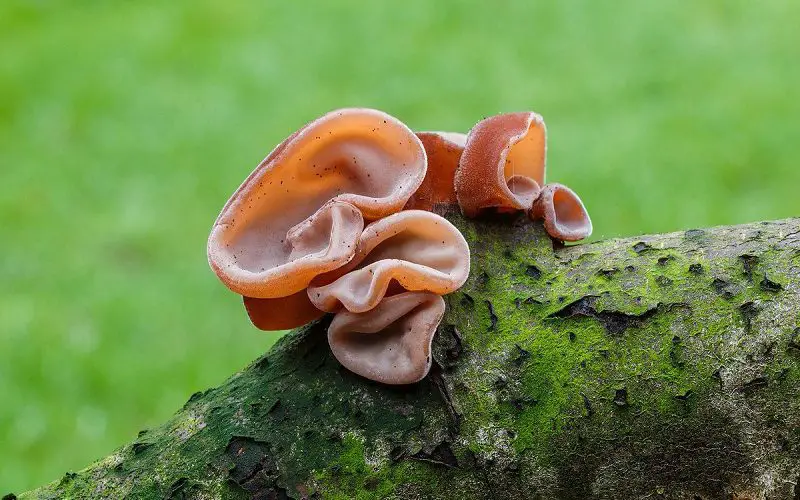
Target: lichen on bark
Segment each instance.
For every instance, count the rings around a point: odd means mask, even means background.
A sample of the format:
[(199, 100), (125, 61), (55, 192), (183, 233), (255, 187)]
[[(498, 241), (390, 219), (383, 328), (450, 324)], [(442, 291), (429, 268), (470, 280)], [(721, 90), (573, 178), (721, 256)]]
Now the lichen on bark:
[(448, 307), (434, 344), (435, 368), (422, 383), (400, 387), (379, 385), (346, 372), (331, 356), (325, 338), (328, 318), (285, 335), (272, 350), (220, 386), (192, 396), (168, 423), (141, 433), (133, 442), (84, 470), (24, 495), (20, 498), (615, 498), (796, 498), (800, 463), (800, 228), (798, 219), (605, 241), (565, 247), (553, 244), (540, 227), (522, 218), (471, 220), (447, 213), (471, 244), (472, 274), (462, 290), (446, 297)]

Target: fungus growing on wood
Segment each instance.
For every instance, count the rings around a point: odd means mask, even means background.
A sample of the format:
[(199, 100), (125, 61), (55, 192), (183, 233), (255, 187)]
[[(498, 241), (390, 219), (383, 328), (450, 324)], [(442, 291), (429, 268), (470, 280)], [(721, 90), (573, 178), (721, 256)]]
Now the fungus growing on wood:
[(309, 298), (319, 309), (334, 312), (344, 309), (353, 312), (365, 312), (375, 307), (384, 297), (392, 284), (396, 284), (398, 290), (427, 291), (442, 295), (456, 291), (467, 279), (470, 266), (469, 247), (458, 229), (442, 217), (430, 212), (418, 210), (405, 210), (374, 222), (366, 227), (359, 239), (356, 255), (346, 266), (334, 272), (334, 280), (329, 276), (321, 276), (322, 284), (313, 281), (308, 289)]
[(493, 208), (501, 211), (530, 209), (545, 180), (546, 146), (546, 128), (541, 116), (532, 112), (518, 112), (493, 116), (480, 121), (469, 132), (459, 166), (455, 174), (455, 188), (459, 205), (466, 216), (475, 218), (482, 209)]
[(399, 121), (379, 111), (357, 108), (334, 111), (304, 126), (276, 147), (229, 199), (213, 227), (208, 242), (209, 263), (224, 284), (243, 296), (243, 303), (254, 326), (266, 330), (281, 330), (303, 325), (330, 312), (335, 313), (327, 334), (334, 356), (352, 372), (386, 384), (415, 383), (427, 374), (431, 364), (430, 345), (445, 308), (441, 295), (455, 291), (468, 279), (471, 252), (463, 236), (449, 221), (432, 212), (437, 206), (458, 204), (466, 216), (477, 216), (484, 208), (502, 211), (527, 210), (531, 218), (541, 218), (552, 237), (571, 241), (587, 236), (592, 227), (582, 203), (570, 189), (556, 184), (545, 186), (545, 125), (540, 116), (531, 112), (499, 115), (480, 121), (468, 135), (444, 132), (412, 132)]
[(432, 210), (437, 205), (457, 204), (457, 199), (455, 188), (454, 179), (466, 142), (466, 134), (450, 132), (417, 132), (427, 154), (428, 166), (426, 175), (422, 183), (406, 204), (405, 209)]
[(354, 373), (375, 381), (387, 384), (407, 384), (417, 382), (426, 376), (431, 366), (431, 345), (434, 334), (442, 318), (445, 308), (444, 300), (437, 294), (425, 292), (407, 292), (384, 298), (374, 309), (361, 313), (342, 311), (335, 316), (328, 329), (328, 340), (333, 354), (342, 365)]
[(529, 214), (532, 219), (543, 219), (545, 228), (549, 235), (556, 239), (564, 241), (575, 241), (583, 239), (591, 235), (592, 225), (589, 215), (577, 194), (564, 185), (553, 183), (545, 186), (540, 195), (536, 200)]
[[(314, 277), (341, 267), (354, 257), (356, 243), (366, 221), (374, 220), (400, 210), (423, 180), (426, 169), (426, 156), (421, 143), (414, 133), (395, 118), (376, 110), (353, 108), (332, 112), (308, 124), (287, 138), (266, 157), (229, 199), (212, 228), (208, 243), (209, 263), (222, 282), (232, 290), (246, 297), (245, 304), (251, 318), (259, 328), (279, 329), (297, 326), (321, 314), (313, 312), (304, 290)], [(283, 319), (271, 312), (282, 308)]]

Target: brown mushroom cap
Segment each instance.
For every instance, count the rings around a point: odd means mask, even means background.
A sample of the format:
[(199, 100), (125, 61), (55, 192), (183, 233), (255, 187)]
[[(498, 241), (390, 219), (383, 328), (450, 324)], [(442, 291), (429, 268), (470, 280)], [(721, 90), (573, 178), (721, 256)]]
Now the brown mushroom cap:
[(498, 115), (487, 118), (475, 125), (469, 133), (455, 178), (455, 187), (459, 204), (464, 214), (472, 218), (485, 208), (528, 210), (538, 195), (545, 178), (546, 148), (546, 128), (541, 116), (532, 112), (519, 112)]
[(285, 330), (302, 326), (323, 316), (325, 312), (317, 309), (311, 302), (305, 289), (286, 297), (274, 298), (263, 298), (243, 297), (244, 306), (252, 323), (259, 329), (268, 331)]
[(431, 366), (431, 342), (445, 310), (444, 300), (437, 294), (422, 292), (407, 292), (383, 299), (373, 310), (362, 313), (344, 311), (336, 314), (328, 329), (328, 339), (333, 354), (340, 363), (352, 372), (375, 381), (387, 384), (407, 384), (417, 382), (426, 376)]
[(543, 219), (546, 231), (554, 238), (565, 241), (576, 241), (590, 236), (592, 231), (592, 223), (587, 211), (577, 194), (564, 185), (553, 183), (545, 186), (533, 206), (529, 214), (532, 219)]
[(424, 179), (426, 168), (426, 156), (420, 140), (402, 122), (377, 110), (354, 108), (332, 112), (308, 124), (275, 148), (237, 190), (222, 210), (211, 232), (208, 244), (209, 263), (221, 280), (232, 290), (245, 296), (260, 298), (286, 297), (303, 289), (314, 276), (331, 270), (347, 262), (352, 257), (361, 219), (372, 220), (399, 211)]
[(383, 299), (392, 284), (396, 283), (400, 289), (445, 294), (457, 290), (466, 280), (469, 274), (470, 262), (469, 248), (464, 238), (455, 226), (441, 216), (430, 212), (417, 210), (406, 210), (377, 221), (367, 226), (359, 239), (356, 256), (344, 267), (333, 272), (334, 276), (322, 276), (308, 287), (308, 295), (317, 308), (331, 312), (339, 311), (342, 307), (352, 312), (363, 312), (373, 308)]
[(427, 154), (428, 166), (426, 175), (421, 185), (409, 200), (404, 208), (409, 209), (432, 210), (436, 204), (453, 204), (457, 203), (454, 180), (455, 174), (468, 137), (464, 134), (449, 132), (417, 132)]

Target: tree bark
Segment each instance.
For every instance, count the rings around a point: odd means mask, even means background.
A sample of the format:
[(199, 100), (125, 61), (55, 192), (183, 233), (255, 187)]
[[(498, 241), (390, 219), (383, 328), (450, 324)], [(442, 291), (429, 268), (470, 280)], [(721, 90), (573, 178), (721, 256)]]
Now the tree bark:
[(287, 334), (266, 354), (220, 386), (194, 395), (172, 419), (160, 427), (141, 432), (136, 440), (82, 471), (24, 495), (20, 498), (302, 498), (585, 499), (589, 498), (788, 499), (800, 497), (800, 218), (567, 246), (554, 245), (539, 226), (521, 218), (470, 220), (448, 214), (468, 240), (473, 254), (471, 276), (462, 290), (446, 297), (448, 307), (434, 344), (434, 369), (422, 383), (401, 387), (381, 386), (347, 372), (332, 357), (326, 341), (327, 318)]

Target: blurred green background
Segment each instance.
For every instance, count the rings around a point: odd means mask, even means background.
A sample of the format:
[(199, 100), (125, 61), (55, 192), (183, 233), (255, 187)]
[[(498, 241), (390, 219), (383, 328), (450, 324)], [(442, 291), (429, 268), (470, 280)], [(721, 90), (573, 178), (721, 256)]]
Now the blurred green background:
[(168, 417), (195, 391), (217, 384), (270, 346), (276, 337), (252, 329), (239, 302), (208, 270), (204, 251), (208, 229), (225, 200), (272, 146), (305, 122), (333, 108), (359, 105), (384, 109), (417, 129), (467, 130), (481, 117), (503, 111), (534, 109), (546, 116), (549, 134), (549, 180), (565, 182), (581, 194), (594, 219), (596, 239), (800, 215), (800, 153), (800, 2), (783, 0), (686, 2), (653, 1), (305, 2), (151, 0), (104, 2), (4, 0), (0, 5), (0, 465), (0, 493), (24, 490), (82, 467)]

